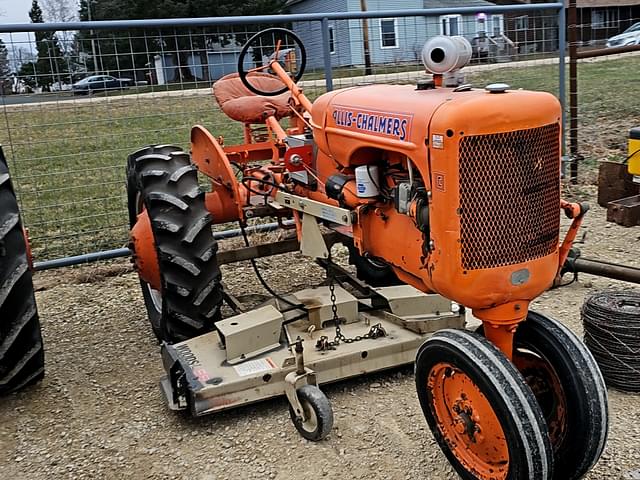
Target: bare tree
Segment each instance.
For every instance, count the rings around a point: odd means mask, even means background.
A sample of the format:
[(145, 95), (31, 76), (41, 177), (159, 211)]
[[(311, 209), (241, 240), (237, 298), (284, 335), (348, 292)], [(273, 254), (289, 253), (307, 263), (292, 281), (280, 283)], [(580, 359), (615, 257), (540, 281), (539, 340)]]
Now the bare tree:
[[(65, 23), (74, 21), (78, 19), (78, 14), (79, 2), (76, 0), (39, 0), (42, 9), (45, 22)], [(57, 32), (57, 36), (60, 41), (63, 53), (68, 54), (72, 46), (74, 36), (74, 32), (66, 31)]]
[(78, 3), (76, 0), (39, 0), (44, 14), (45, 22), (69, 22), (77, 19)]

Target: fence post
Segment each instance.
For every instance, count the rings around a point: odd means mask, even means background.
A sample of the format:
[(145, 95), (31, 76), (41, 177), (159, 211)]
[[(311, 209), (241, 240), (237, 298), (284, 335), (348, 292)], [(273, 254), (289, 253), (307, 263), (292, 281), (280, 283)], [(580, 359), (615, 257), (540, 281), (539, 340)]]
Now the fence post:
[(578, 163), (580, 159), (578, 141), (578, 89), (577, 78), (578, 74), (577, 69), (577, 13), (576, 0), (569, 0), (568, 5), (568, 31), (569, 53), (569, 112), (570, 116), (569, 125), (570, 176), (569, 176), (571, 184), (577, 184), (578, 176)]
[(566, 155), (566, 84), (565, 73), (566, 37), (566, 10), (563, 2), (563, 6), (559, 9), (558, 14), (559, 44), (559, 98), (562, 110), (561, 115), (562, 137), (562, 151), (563, 155)]
[(327, 17), (324, 17), (321, 22), (323, 46), (322, 44), (323, 51), (324, 67), (326, 90), (329, 91), (333, 90), (332, 72), (331, 57), (330, 44), (330, 40), (329, 21)]

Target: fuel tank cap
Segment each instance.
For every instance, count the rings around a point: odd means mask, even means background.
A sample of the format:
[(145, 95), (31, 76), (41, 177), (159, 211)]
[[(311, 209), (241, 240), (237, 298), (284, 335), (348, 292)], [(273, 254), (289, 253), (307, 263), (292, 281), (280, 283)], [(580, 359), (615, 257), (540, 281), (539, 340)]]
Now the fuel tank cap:
[(509, 84), (503, 83), (494, 83), (486, 86), (484, 89), (490, 93), (505, 93), (505, 91), (511, 88)]

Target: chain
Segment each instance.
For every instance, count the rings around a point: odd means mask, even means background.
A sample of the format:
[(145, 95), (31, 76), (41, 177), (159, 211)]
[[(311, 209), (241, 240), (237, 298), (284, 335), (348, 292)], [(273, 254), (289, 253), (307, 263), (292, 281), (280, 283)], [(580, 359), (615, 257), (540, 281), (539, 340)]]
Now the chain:
[(334, 350), (341, 342), (348, 344), (367, 339), (374, 339), (386, 336), (386, 332), (381, 323), (372, 326), (366, 334), (352, 337), (347, 337), (342, 333), (340, 325), (340, 319), (338, 315), (338, 309), (336, 301), (334, 274), (330, 266), (331, 262), (331, 255), (328, 258), (329, 265), (327, 270), (328, 274), (332, 317), (335, 327), (335, 336), (333, 341), (329, 341), (328, 336), (321, 336), (315, 345), (318, 350)]

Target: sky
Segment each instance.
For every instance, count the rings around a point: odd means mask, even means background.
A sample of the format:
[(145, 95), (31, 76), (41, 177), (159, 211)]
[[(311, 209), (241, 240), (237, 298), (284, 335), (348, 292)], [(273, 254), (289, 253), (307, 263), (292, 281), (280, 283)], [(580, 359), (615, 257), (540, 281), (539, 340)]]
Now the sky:
[[(0, 0), (0, 21), (2, 24), (21, 23), (29, 23), (30, 19), (28, 13), (31, 7), (31, 0)], [(12, 52), (12, 45), (19, 46), (28, 47), (29, 34), (23, 33), (16, 33), (14, 34), (0, 34), (0, 36), (7, 46), (11, 57)], [(33, 38), (32, 34), (30, 37)]]
[(0, 20), (3, 23), (28, 23), (30, 20), (28, 15), (31, 5), (31, 0), (0, 0), (0, 10), (3, 14)]

